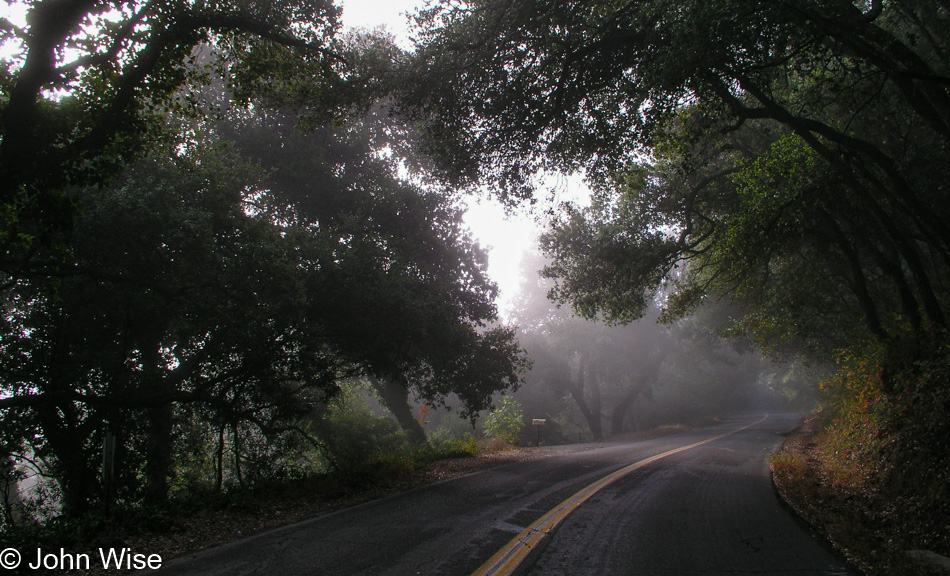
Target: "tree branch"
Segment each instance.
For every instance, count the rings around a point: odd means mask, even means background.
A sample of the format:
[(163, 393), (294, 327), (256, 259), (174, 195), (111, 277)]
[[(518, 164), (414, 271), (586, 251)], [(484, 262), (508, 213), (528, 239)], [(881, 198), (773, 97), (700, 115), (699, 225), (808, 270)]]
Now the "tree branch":
[(54, 406), (62, 404), (75, 402), (101, 406), (136, 409), (160, 407), (174, 402), (185, 403), (195, 402), (206, 399), (197, 392), (176, 390), (167, 392), (151, 393), (139, 391), (105, 396), (85, 394), (77, 391), (68, 391), (48, 392), (39, 394), (17, 395), (0, 399), (0, 410), (6, 410), (18, 408), (33, 408), (43, 406)]
[(113, 38), (112, 45), (104, 52), (85, 55), (57, 69), (56, 73), (63, 76), (73, 74), (83, 68), (100, 65), (115, 59), (122, 52), (123, 43), (130, 38), (135, 31), (136, 26), (140, 25), (156, 4), (158, 0), (150, 0), (142, 9), (126, 22)]
[(0, 31), (12, 33), (16, 37), (22, 40), (26, 40), (27, 35), (24, 30), (12, 23), (9, 19), (5, 18), (0, 18)]
[(210, 14), (191, 15), (184, 19), (189, 28), (196, 30), (203, 28), (209, 28), (216, 31), (247, 33), (276, 43), (284, 46), (304, 49), (316, 52), (333, 60), (346, 64), (348, 63), (347, 59), (334, 51), (319, 44), (289, 34), (270, 24), (238, 14), (230, 13), (214, 13)]

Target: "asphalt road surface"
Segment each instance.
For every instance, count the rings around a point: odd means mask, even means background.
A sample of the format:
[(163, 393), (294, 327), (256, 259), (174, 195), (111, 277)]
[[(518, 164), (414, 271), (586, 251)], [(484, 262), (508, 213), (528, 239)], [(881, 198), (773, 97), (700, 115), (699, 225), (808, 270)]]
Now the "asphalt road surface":
[(730, 574), (837, 575), (856, 574), (782, 505), (772, 487), (766, 458), (799, 422), (795, 415), (758, 415), (652, 440), (567, 447), (554, 456), (497, 467), (328, 514), (166, 563), (158, 575), (397, 575), (436, 574), (455, 575), (516, 573), (535, 575), (725, 575)]

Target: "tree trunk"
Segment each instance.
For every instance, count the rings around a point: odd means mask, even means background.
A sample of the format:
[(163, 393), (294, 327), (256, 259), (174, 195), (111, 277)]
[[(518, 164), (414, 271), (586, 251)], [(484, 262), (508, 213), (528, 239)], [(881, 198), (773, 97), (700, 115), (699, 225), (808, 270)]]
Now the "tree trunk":
[(604, 437), (603, 426), (603, 418), (601, 394), (601, 384), (605, 379), (595, 371), (595, 367), (589, 367), (587, 377), (585, 380), (586, 387), (590, 389), (590, 396), (591, 400), (590, 404), (592, 417), (593, 417), (595, 426), (597, 439), (601, 439)]
[(592, 411), (585, 398), (585, 365), (582, 359), (578, 371), (577, 381), (572, 383), (567, 387), (571, 395), (585, 419), (591, 432), (593, 441), (597, 441), (603, 439), (603, 432), (600, 420), (600, 413)]
[(168, 475), (171, 468), (172, 456), (173, 405), (167, 405), (148, 410), (149, 424), (149, 437), (146, 449), (146, 460), (144, 470), (146, 483), (145, 488), (145, 499), (149, 504), (161, 505), (167, 502), (168, 490)]
[(232, 437), (233, 459), (235, 475), (238, 482), (238, 485), (243, 487), (243, 476), (241, 458), (241, 450), (239, 425), (236, 422), (232, 427)]
[(640, 363), (639, 376), (637, 383), (632, 385), (629, 390), (614, 407), (611, 418), (611, 434), (618, 434), (623, 432), (623, 423), (625, 415), (637, 399), (651, 391), (651, 386), (655, 384), (661, 366), (667, 353), (656, 349), (647, 359)]
[(611, 435), (616, 435), (624, 432), (623, 422), (628, 410), (633, 404), (641, 389), (641, 386), (637, 386), (630, 389), (613, 408), (611, 415)]
[(223, 485), (223, 476), (224, 464), (223, 460), (224, 456), (225, 434), (225, 426), (223, 423), (219, 429), (216, 459), (216, 479), (215, 490), (218, 494), (221, 492)]
[(75, 406), (69, 405), (52, 406), (50, 403), (37, 408), (44, 437), (55, 460), (53, 471), (62, 494), (62, 512), (65, 517), (82, 517), (89, 509), (90, 503), (96, 498), (98, 490), (97, 478), (98, 468), (94, 468), (96, 460), (85, 449), (83, 444), (88, 438), (86, 431), (75, 425), (76, 419), (74, 412)]
[(884, 329), (875, 303), (870, 293), (864, 269), (856, 251), (838, 224), (830, 214), (823, 210), (817, 212), (827, 227), (831, 231), (835, 242), (839, 247), (850, 269), (851, 289), (855, 296), (862, 311), (866, 326), (870, 333), (886, 341), (888, 336)]
[(2, 491), (4, 520), (8, 526), (15, 526), (20, 519), (20, 511), (22, 503), (19, 493), (18, 479), (16, 473), (16, 467), (13, 457), (8, 453), (2, 453), (0, 464), (0, 491)]
[(409, 403), (409, 391), (407, 386), (390, 377), (378, 378), (370, 376), (369, 380), (379, 395), (381, 400), (407, 434), (411, 443), (416, 446), (426, 445), (427, 441), (426, 434), (419, 421), (413, 417)]
[[(145, 449), (145, 461), (144, 470), (145, 484), (144, 499), (146, 503), (160, 506), (167, 503), (168, 493), (168, 478), (170, 474), (173, 460), (173, 427), (174, 405), (170, 403), (150, 409), (146, 412), (148, 423), (148, 438)], [(162, 338), (165, 333), (165, 325), (155, 324), (142, 340), (143, 366), (142, 387), (147, 390), (174, 392), (174, 386), (169, 383), (166, 363), (161, 354)]]

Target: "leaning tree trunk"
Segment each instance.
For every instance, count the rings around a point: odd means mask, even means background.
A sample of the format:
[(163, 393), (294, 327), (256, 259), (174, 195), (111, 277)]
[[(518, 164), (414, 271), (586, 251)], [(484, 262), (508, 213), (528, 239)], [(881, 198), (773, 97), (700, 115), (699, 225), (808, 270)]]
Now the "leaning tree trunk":
[(647, 373), (642, 375), (638, 383), (631, 388), (614, 407), (611, 416), (611, 434), (615, 435), (624, 432), (623, 422), (627, 413), (638, 397), (644, 396), (648, 392), (656, 379), (662, 359), (662, 357), (651, 365), (646, 367)]
[(590, 391), (590, 402), (591, 412), (595, 422), (597, 439), (603, 439), (604, 435), (603, 420), (603, 413), (601, 395), (601, 386), (603, 379), (601, 375), (597, 373), (597, 367), (588, 365), (588, 373), (585, 382), (586, 386)]
[(611, 415), (611, 435), (617, 435), (624, 432), (624, 427), (623, 425), (625, 417), (630, 407), (632, 406), (640, 391), (640, 386), (632, 388), (623, 396), (619, 402), (614, 405)]
[(413, 417), (409, 403), (409, 392), (408, 387), (395, 379), (390, 377), (378, 378), (370, 376), (369, 380), (379, 395), (383, 403), (396, 419), (399, 425), (404, 429), (413, 445), (419, 446), (427, 443), (426, 434), (419, 421)]
[(567, 387), (571, 395), (585, 419), (591, 432), (593, 441), (597, 441), (603, 439), (603, 432), (599, 407), (599, 396), (595, 412), (585, 399), (585, 366), (583, 361), (581, 361), (576, 382), (573, 382)]

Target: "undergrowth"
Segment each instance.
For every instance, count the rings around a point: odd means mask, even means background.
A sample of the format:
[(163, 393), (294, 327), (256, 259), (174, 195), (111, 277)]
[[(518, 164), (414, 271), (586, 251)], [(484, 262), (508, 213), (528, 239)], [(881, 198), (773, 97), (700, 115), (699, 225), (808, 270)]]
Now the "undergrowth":
[[(216, 491), (207, 481), (178, 491), (162, 506), (115, 507), (107, 511), (95, 510), (77, 517), (55, 517), (45, 521), (23, 521), (2, 526), (0, 537), (5, 546), (25, 550), (40, 547), (47, 549), (88, 550), (103, 546), (126, 546), (130, 538), (148, 540), (150, 536), (195, 530), (203, 518), (232, 518), (248, 515), (272, 516), (276, 514), (300, 516), (333, 506), (340, 502), (372, 498), (418, 481), (418, 475), (434, 462), (473, 456), (496, 449), (470, 435), (456, 438), (436, 433), (423, 446), (411, 446), (402, 432), (374, 422), (371, 431), (364, 426), (338, 427), (333, 464), (293, 478), (281, 477), (246, 485), (228, 484)], [(268, 518), (261, 523), (262, 528), (274, 518)], [(209, 525), (209, 531), (221, 529)]]
[(925, 351), (916, 350), (912, 361), (886, 356), (882, 347), (870, 346), (863, 350), (841, 353), (838, 372), (822, 385), (828, 397), (824, 408), (771, 460), (776, 485), (788, 503), (824, 533), (868, 575), (915, 575), (941, 573), (910, 558), (909, 551), (926, 550), (950, 557), (950, 344), (933, 342)]

